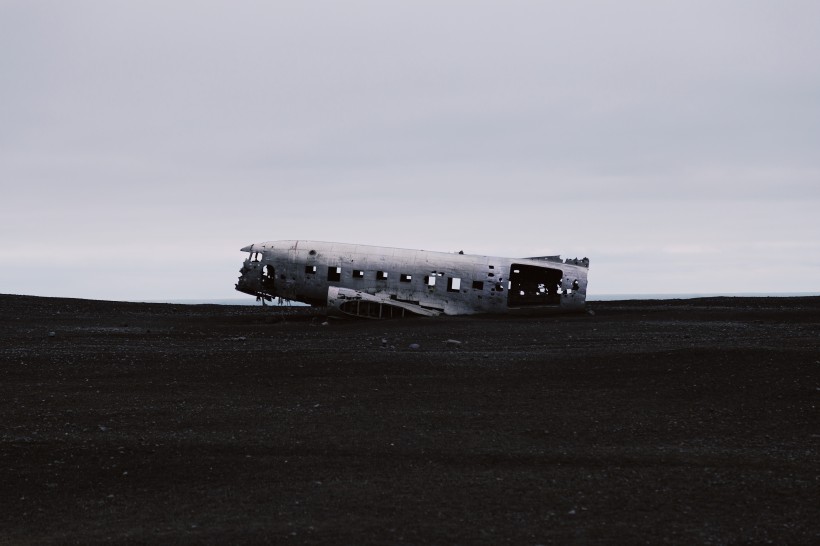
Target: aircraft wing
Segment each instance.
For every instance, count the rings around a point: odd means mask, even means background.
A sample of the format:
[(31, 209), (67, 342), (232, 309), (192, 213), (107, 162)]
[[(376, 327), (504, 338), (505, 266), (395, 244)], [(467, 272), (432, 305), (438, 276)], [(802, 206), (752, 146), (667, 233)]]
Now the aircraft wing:
[(331, 286), (328, 290), (328, 311), (344, 315), (365, 318), (379, 319), (401, 317), (411, 314), (423, 316), (438, 316), (440, 311), (425, 308), (414, 303), (395, 300), (388, 295), (375, 295), (360, 291), (346, 288)]

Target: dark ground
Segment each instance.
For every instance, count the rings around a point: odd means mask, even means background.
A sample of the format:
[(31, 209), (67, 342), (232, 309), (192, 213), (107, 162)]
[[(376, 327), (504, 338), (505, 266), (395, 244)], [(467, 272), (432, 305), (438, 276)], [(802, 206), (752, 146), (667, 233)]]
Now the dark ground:
[(434, 544), (645, 543), (820, 543), (820, 298), (714, 298), (693, 300), (592, 302), (595, 314), (533, 319), (483, 318), (415, 319), (389, 322), (313, 320), (305, 309), (283, 321), (277, 312), (256, 307), (164, 305), (0, 296), (0, 543), (261, 543)]

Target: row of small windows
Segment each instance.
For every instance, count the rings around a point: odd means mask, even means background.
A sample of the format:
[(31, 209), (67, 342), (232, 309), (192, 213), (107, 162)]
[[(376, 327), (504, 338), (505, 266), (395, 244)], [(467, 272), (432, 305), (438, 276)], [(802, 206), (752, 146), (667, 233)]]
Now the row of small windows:
[[(341, 281), (342, 268), (337, 266), (329, 266), (327, 272), (327, 277), (328, 281), (335, 282)], [(447, 282), (447, 290), (453, 292), (457, 292), (461, 290), (461, 278), (448, 277)], [(443, 273), (435, 273), (424, 277), (424, 284), (429, 287), (435, 287), (437, 277), (443, 276)], [(408, 283), (412, 282), (413, 276), (410, 274), (403, 273), (399, 275), (399, 281), (403, 283)], [(388, 271), (376, 271), (376, 280), (388, 280)], [(313, 275), (317, 273), (317, 266), (307, 265), (304, 272), (309, 275)], [(354, 269), (351, 276), (355, 279), (360, 279), (364, 278), (364, 271)], [(472, 281), (472, 288), (476, 290), (483, 290), (484, 285), (483, 281)]]

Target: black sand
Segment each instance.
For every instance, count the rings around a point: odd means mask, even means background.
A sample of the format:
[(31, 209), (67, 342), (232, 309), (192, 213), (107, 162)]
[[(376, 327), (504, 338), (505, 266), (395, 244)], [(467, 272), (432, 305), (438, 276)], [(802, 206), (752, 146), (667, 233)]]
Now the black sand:
[(589, 305), (596, 314), (534, 319), (460, 318), (329, 322), (306, 311), (286, 317), (262, 308), (141, 304), (0, 295), (0, 543), (336, 543), (358, 544), (485, 543), (820, 543), (820, 298), (718, 298), (676, 301), (597, 302)]

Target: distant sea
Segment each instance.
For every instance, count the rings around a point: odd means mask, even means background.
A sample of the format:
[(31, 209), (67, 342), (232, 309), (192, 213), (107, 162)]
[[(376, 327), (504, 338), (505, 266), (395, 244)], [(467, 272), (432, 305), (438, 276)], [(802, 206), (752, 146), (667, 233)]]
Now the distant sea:
[(793, 297), (820, 296), (820, 292), (778, 292), (770, 293), (748, 292), (741, 292), (737, 293), (703, 293), (681, 294), (589, 294), (586, 301), (638, 300), (645, 300), (658, 299), (662, 300), (673, 299), (687, 299), (711, 297)]
[[(770, 293), (743, 292), (739, 293), (723, 293), (657, 294), (589, 294), (586, 301), (640, 300), (648, 300), (657, 299), (661, 300), (676, 299), (687, 299), (709, 297), (793, 297), (820, 296), (820, 292), (776, 292)], [(131, 300), (146, 303), (167, 303), (197, 305), (201, 304), (261, 306), (260, 302), (256, 301), (251, 297), (246, 298), (212, 299), (185, 299), (163, 300)], [(274, 302), (265, 302), (269, 306), (278, 306), (278, 303)], [(292, 301), (291, 306), (303, 306), (303, 304)]]

